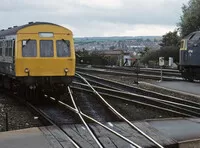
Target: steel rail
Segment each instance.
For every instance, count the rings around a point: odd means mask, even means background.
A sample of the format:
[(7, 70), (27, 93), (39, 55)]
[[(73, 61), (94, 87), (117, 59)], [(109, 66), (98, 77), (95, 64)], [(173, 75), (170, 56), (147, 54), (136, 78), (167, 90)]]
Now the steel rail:
[[(108, 71), (101, 69), (96, 69), (80, 68), (76, 68), (76, 71), (79, 72), (87, 71), (95, 73), (104, 74), (114, 75), (123, 76), (137, 76), (137, 74), (130, 73), (126, 73), (117, 71)], [(151, 75), (143, 74), (138, 74), (139, 79), (140, 78), (147, 79), (160, 80), (160, 76), (156, 75), (152, 75), (151, 73)], [(163, 80), (171, 81), (173, 80), (180, 81), (184, 81), (183, 78), (179, 77), (175, 77), (163, 76)]]
[(76, 73), (76, 75), (77, 75), (82, 79), (83, 79), (84, 82), (88, 84), (95, 94), (98, 95), (101, 100), (112, 110), (126, 122), (132, 127), (145, 137), (155, 144), (156, 145), (161, 148), (165, 148), (157, 142), (152, 138), (145, 133), (139, 128), (128, 120), (123, 116), (116, 110), (102, 97), (90, 84), (85, 78), (80, 75), (81, 74)]
[(68, 86), (67, 88), (70, 95), (71, 100), (74, 106), (77, 111), (77, 113), (85, 126), (88, 131), (97, 144), (100, 148), (104, 148), (104, 147), (95, 135), (92, 131), (89, 126), (85, 121), (82, 116), (80, 112), (81, 112), (79, 108), (78, 108), (72, 95), (72, 93), (70, 87)]
[[(138, 72), (137, 67), (133, 68), (134, 67), (114, 67), (102, 66), (92, 65), (92, 68), (96, 68), (105, 69), (117, 71), (125, 71), (129, 72), (136, 73)], [(149, 74), (150, 73), (158, 75), (160, 75), (160, 69), (147, 69), (139, 68), (139, 73)], [(170, 76), (176, 76), (180, 77), (181, 75), (182, 74), (178, 71), (170, 70), (163, 69), (163, 75)], [(79, 68), (79, 67), (82, 68), (79, 66), (76, 67)]]
[[(129, 139), (120, 134), (107, 126), (96, 120), (88, 115), (84, 114), (85, 113), (80, 112), (81, 115), (97, 124), (101, 126), (107, 130), (114, 134), (125, 141), (138, 148), (143, 148), (137, 144)], [(78, 110), (77, 110), (71, 106), (59, 100), (58, 99), (58, 103), (59, 103), (75, 113), (78, 114)], [(56, 101), (56, 100), (55, 98), (49, 97), (51, 100)]]
[[(161, 107), (157, 105), (149, 104), (145, 103), (141, 101), (132, 100), (130, 99), (124, 98), (110, 94), (106, 93), (100, 92), (101, 95), (109, 97), (116, 98), (116, 99), (126, 101), (132, 103), (137, 103), (137, 104), (150, 107), (162, 110), (173, 113), (187, 117), (195, 117), (197, 116), (193, 116), (189, 114), (185, 113), (184, 113), (170, 109), (169, 109), (166, 107)], [(72, 86), (73, 89), (86, 91), (88, 92), (92, 92), (90, 93), (94, 92), (83, 88), (80, 88)]]
[[(197, 107), (189, 105), (183, 104), (185, 103), (184, 100), (183, 101), (184, 103), (179, 103), (171, 101), (165, 100), (159, 98), (151, 97), (143, 95), (137, 94), (130, 92), (118, 90), (110, 88), (103, 88), (100, 86), (101, 87), (97, 86), (92, 86), (95, 88), (103, 91), (107, 91), (111, 92), (111, 90), (114, 94), (114, 92), (124, 94), (126, 93), (126, 95), (132, 95), (138, 97), (143, 97), (149, 100), (152, 100), (158, 102), (163, 102), (163, 103), (172, 105), (173, 107), (176, 106), (178, 107), (176, 108), (182, 109), (182, 110), (191, 112), (196, 114), (200, 116), (200, 112), (199, 114), (200, 108), (198, 107)], [(78, 85), (86, 87), (89, 87), (85, 84), (77, 82), (73, 82), (72, 84)]]
[(55, 126), (63, 132), (71, 143), (77, 148), (81, 148), (66, 132), (61, 128), (63, 127), (61, 127), (52, 121), (49, 116), (44, 113), (39, 109), (37, 108), (29, 102), (24, 100), (25, 99), (22, 99), (17, 96), (13, 94), (12, 95), (6, 92), (6, 94), (13, 97), (17, 99), (23, 104), (25, 105), (32, 110), (39, 115), (44, 119), (50, 123)]
[(61, 127), (52, 121), (50, 117), (41, 110), (36, 108), (36, 107), (31, 104), (27, 102), (27, 105), (33, 109), (35, 110), (33, 111), (35, 111), (41, 115), (49, 122), (53, 125), (60, 129), (67, 137), (72, 144), (77, 148), (80, 148), (80, 146), (67, 134), (65, 130), (61, 129), (63, 128)]
[[(137, 66), (129, 67), (118, 67), (120, 66), (113, 67), (109, 66), (95, 65), (82, 64), (78, 64), (75, 66), (80, 67), (84, 67), (82, 68), (86, 67), (91, 66), (89, 67), (97, 68), (110, 69), (125, 70), (132, 71), (136, 70)], [(152, 72), (156, 71), (160, 71), (160, 67), (156, 68), (150, 68), (138, 67), (140, 70), (145, 71), (154, 71)], [(180, 71), (175, 69), (166, 69), (166, 68), (162, 70), (165, 72), (169, 72), (176, 73), (180, 74)]]
[(196, 102), (172, 96), (170, 96), (156, 92), (155, 92), (132, 86), (118, 82), (117, 82), (110, 80), (105, 79), (95, 76), (80, 72), (78, 73), (85, 76), (88, 81), (93, 83), (94, 84), (95, 84), (109, 88), (115, 89), (116, 90), (120, 90), (127, 91), (133, 93), (142, 94), (140, 95), (147, 94), (150, 96), (156, 98), (162, 98), (164, 100), (168, 101), (172, 101), (178, 103), (186, 104), (195, 107), (199, 109), (200, 108), (200, 104)]

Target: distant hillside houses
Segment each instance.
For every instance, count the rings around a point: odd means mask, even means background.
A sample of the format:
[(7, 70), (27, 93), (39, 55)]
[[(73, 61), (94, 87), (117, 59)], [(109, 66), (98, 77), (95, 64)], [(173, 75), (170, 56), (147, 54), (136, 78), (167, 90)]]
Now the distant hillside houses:
[(75, 39), (75, 47), (76, 51), (82, 50), (84, 49), (89, 51), (98, 50), (114, 50), (119, 49), (123, 50), (134, 51), (136, 52), (141, 51), (146, 47), (148, 47), (152, 49), (158, 49), (160, 48), (159, 41), (157, 40), (152, 40), (148, 39), (144, 40), (140, 39), (133, 39), (117, 40), (113, 40), (109, 38), (109, 40), (102, 40), (102, 37), (101, 40), (87, 40), (83, 39), (83, 42), (79, 37), (79, 39), (77, 42)]

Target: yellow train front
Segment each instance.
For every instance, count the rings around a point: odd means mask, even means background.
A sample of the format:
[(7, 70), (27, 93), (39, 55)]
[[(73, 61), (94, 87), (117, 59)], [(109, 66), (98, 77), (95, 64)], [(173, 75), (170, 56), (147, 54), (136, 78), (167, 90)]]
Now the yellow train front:
[(49, 87), (53, 87), (57, 88), (60, 86), (64, 86), (69, 84), (75, 74), (75, 55), (72, 31), (68, 29), (58, 25), (50, 23), (42, 22), (32, 22), (21, 26), (15, 26), (6, 30), (0, 30), (0, 72), (2, 75), (2, 79), (3, 85), (8, 87), (12, 87), (16, 85), (15, 83), (19, 83), (23, 85), (29, 86), (31, 88), (35, 88), (40, 86), (44, 88)]

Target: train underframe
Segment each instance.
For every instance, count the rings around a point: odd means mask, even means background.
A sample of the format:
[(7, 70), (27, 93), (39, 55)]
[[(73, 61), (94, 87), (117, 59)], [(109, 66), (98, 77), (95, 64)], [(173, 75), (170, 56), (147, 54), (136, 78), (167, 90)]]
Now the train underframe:
[(1, 76), (0, 74), (0, 86), (7, 89), (20, 96), (24, 97), (28, 100), (38, 102), (36, 101), (40, 101), (41, 98), (44, 97), (44, 94), (47, 94), (52, 97), (57, 98), (61, 95), (65, 93), (68, 85), (72, 82), (73, 77), (68, 76), (62, 77), (13, 77), (6, 75), (2, 74)]
[(192, 81), (196, 80), (200, 80), (200, 66), (196, 66), (187, 65), (183, 66), (180, 66), (180, 71), (182, 75), (183, 78), (187, 80), (192, 82)]

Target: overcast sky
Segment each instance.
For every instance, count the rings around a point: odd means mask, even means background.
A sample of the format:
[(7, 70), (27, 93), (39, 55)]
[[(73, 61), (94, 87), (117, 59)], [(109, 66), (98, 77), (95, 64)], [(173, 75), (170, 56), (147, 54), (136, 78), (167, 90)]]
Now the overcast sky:
[(0, 11), (0, 28), (7, 28), (11, 26), (18, 25), (22, 25), (28, 22), (33, 21), (45, 21), (55, 23), (69, 28), (74, 32), (74, 36), (79, 37), (88, 36), (139, 36), (158, 35), (162, 35), (169, 31), (173, 31), (176, 27), (177, 21), (178, 23), (180, 18), (181, 12), (181, 8), (184, 2), (185, 4), (190, 0), (1, 0)]

